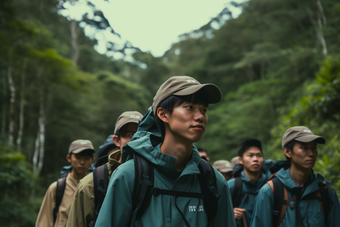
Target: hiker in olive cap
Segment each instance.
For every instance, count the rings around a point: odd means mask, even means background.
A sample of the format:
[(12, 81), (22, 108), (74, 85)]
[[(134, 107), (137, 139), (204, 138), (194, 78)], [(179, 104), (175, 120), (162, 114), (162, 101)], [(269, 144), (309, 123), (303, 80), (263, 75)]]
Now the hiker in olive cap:
[(240, 147), (238, 151), (238, 165), (242, 168), (239, 176), (232, 180), (228, 181), (228, 183), (232, 196), (234, 211), (235, 219), (237, 222), (237, 226), (241, 227), (245, 227), (249, 226), (251, 218), (257, 195), (262, 186), (266, 183), (269, 178), (263, 170), (264, 161), (261, 141), (254, 139), (247, 139), (242, 142)]
[[(91, 142), (92, 141), (79, 139), (72, 142), (69, 148), (68, 153), (66, 157), (68, 162), (70, 162), (72, 166), (72, 172), (62, 177), (57, 181), (51, 184), (48, 189), (46, 193), (39, 212), (36, 222), (36, 227), (48, 227), (59, 226), (64, 227), (66, 225), (73, 196), (80, 179), (87, 175), (87, 171), (95, 159), (92, 155), (95, 151)], [(64, 190), (58, 190), (58, 193), (56, 188), (61, 188)], [(60, 197), (56, 196), (61, 193)], [(60, 199), (58, 203), (57, 197)], [(62, 187), (59, 185), (63, 185)]]
[(263, 186), (258, 195), (251, 222), (251, 227), (287, 226), (291, 227), (300, 226), (312, 227), (329, 226), (339, 226), (340, 220), (340, 209), (338, 196), (332, 188), (331, 183), (323, 178), (320, 174), (314, 174), (313, 170), (318, 154), (317, 144), (325, 144), (326, 140), (322, 136), (314, 135), (311, 130), (304, 126), (296, 126), (288, 129), (284, 134), (282, 138), (282, 146), (283, 152), (287, 159), (285, 166), (272, 176), (272, 180)]
[[(219, 102), (221, 98), (220, 90), (214, 84), (201, 84), (192, 77), (184, 76), (175, 76), (170, 78), (161, 85), (153, 100), (152, 106), (142, 120), (131, 142), (125, 145), (122, 152), (122, 163), (112, 175), (109, 185), (108, 190), (96, 223), (95, 227), (130, 226), (166, 226), (170, 227), (187, 226), (203, 227), (210, 226), (235, 226), (229, 188), (224, 178), (204, 160), (200, 156), (193, 143), (198, 142), (204, 134), (208, 120), (207, 113), (208, 105)], [(204, 180), (210, 179), (210, 188)]]
[(213, 163), (213, 167), (220, 172), (227, 181), (232, 178), (232, 171), (233, 169), (230, 162), (226, 160), (218, 160)]
[[(78, 186), (71, 206), (69, 218), (67, 223), (67, 227), (90, 227), (94, 225), (102, 203), (106, 193), (108, 183), (112, 173), (120, 164), (121, 154), (122, 147), (127, 143), (130, 142), (133, 135), (136, 131), (139, 123), (143, 116), (138, 111), (126, 111), (119, 116), (115, 124), (114, 135), (110, 135), (99, 148), (99, 156), (96, 165), (96, 169), (81, 180)], [(107, 160), (103, 163), (102, 160)]]

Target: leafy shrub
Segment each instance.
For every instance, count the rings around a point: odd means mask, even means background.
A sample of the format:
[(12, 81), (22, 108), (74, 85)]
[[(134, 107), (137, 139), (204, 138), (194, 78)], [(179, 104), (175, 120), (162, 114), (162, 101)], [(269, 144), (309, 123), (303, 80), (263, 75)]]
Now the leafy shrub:
[(1, 225), (6, 226), (14, 227), (18, 226), (22, 227), (29, 226), (34, 226), (37, 212), (39, 208), (38, 202), (34, 202), (31, 196), (36, 178), (32, 172), (31, 168), (24, 155), (6, 146), (0, 144), (0, 189), (1, 193), (0, 204), (0, 221)]

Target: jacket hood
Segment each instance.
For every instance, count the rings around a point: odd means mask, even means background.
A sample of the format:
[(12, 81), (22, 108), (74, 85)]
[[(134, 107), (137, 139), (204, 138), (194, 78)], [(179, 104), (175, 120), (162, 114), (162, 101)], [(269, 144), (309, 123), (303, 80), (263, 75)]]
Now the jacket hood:
[[(137, 131), (132, 138), (131, 142), (127, 143), (123, 148), (122, 155), (122, 163), (123, 163), (133, 158), (133, 153), (136, 152), (137, 153), (153, 164), (158, 168), (167, 170), (175, 168), (175, 164), (176, 158), (172, 156), (161, 153), (160, 148), (163, 141), (161, 135), (158, 131), (157, 126), (153, 112), (151, 106), (148, 111), (144, 116), (139, 124)], [(195, 164), (197, 171), (199, 171), (197, 167), (200, 161), (200, 156), (195, 146), (193, 147), (192, 157), (187, 164), (187, 168), (191, 164)]]
[(255, 183), (247, 178), (244, 171), (242, 171), (241, 174), (240, 178), (241, 178), (243, 182), (247, 185), (248, 190), (246, 191), (251, 191), (253, 193), (257, 194), (262, 187), (268, 180), (267, 175), (264, 173), (262, 171), (260, 177), (256, 183)]

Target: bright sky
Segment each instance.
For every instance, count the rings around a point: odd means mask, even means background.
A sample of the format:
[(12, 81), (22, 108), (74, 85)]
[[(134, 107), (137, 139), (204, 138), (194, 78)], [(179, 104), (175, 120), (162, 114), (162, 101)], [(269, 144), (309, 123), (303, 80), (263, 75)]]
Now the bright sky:
[[(93, 4), (104, 13), (105, 17), (109, 20), (111, 26), (115, 31), (121, 35), (121, 39), (112, 35), (108, 32), (104, 35), (97, 34), (96, 39), (101, 40), (96, 48), (98, 52), (103, 52), (105, 48), (105, 40), (109, 40), (118, 43), (123, 44), (127, 39), (133, 46), (138, 47), (143, 51), (150, 51), (153, 55), (158, 57), (163, 55), (170, 48), (172, 44), (179, 41), (179, 35), (193, 31), (208, 23), (211, 18), (215, 17), (227, 6), (233, 13), (233, 17), (237, 17), (240, 11), (229, 4), (230, 0), (110, 0), (106, 2), (102, 0), (92, 0)], [(87, 33), (92, 33), (89, 28)], [(118, 58), (118, 55), (113, 57)]]

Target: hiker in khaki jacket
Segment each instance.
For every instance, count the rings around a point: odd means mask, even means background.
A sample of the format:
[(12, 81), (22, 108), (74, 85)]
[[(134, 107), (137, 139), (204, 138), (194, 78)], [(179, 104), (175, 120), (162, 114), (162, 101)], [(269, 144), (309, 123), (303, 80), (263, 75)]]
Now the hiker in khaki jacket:
[(69, 212), (71, 204), (75, 190), (80, 179), (86, 175), (89, 168), (94, 160), (93, 154), (95, 151), (92, 144), (90, 140), (75, 140), (70, 145), (68, 154), (66, 157), (68, 162), (70, 162), (72, 166), (72, 172), (66, 176), (66, 184), (65, 189), (55, 220), (54, 219), (53, 211), (55, 207), (56, 201), (56, 194), (57, 182), (52, 183), (49, 187), (46, 193), (39, 212), (36, 222), (36, 227), (65, 227), (67, 222)]
[[(141, 119), (142, 119), (143, 115), (136, 111), (126, 111), (119, 116), (116, 122), (114, 133), (114, 135), (110, 135), (104, 143), (99, 149), (98, 156), (98, 160), (95, 166), (99, 168), (98, 161), (103, 159), (107, 153), (109, 156), (109, 162), (106, 164), (108, 168), (108, 177), (110, 178), (112, 173), (120, 164), (121, 152), (122, 148), (126, 143), (130, 142), (133, 135), (137, 130), (138, 124)], [(80, 182), (75, 192), (71, 207), (70, 209), (69, 218), (67, 222), (67, 227), (91, 227), (94, 219), (96, 219), (95, 212), (95, 204), (94, 181), (93, 173), (91, 173), (83, 178)]]

